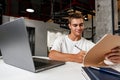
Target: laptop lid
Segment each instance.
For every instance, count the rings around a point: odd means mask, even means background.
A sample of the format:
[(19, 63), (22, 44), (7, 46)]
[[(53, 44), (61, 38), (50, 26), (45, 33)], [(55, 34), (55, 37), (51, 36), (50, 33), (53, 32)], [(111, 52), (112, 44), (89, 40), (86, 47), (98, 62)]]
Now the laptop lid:
[(23, 18), (19, 18), (14, 21), (9, 22), (2, 25), (0, 25), (0, 38), (1, 36), (0, 46), (4, 62), (11, 65), (27, 70), (34, 72), (35, 72), (35, 69), (33, 61), (32, 56), (30, 49), (30, 47), (27, 33), (26, 28), (24, 23), (24, 19)]
[[(1, 38), (0, 43), (0, 47), (2, 54), (4, 62), (11, 65), (24, 69), (29, 71), (36, 72), (41, 71), (55, 67), (65, 64), (66, 63), (61, 61), (57, 61), (49, 60), (49, 61), (46, 59), (34, 58), (33, 60), (32, 54), (30, 48), (27, 32), (26, 27), (24, 21), (24, 19), (23, 18), (19, 18), (15, 20), (4, 24), (2, 25), (0, 25), (0, 36)], [(42, 66), (36, 66), (35, 63), (36, 61), (40, 63), (39, 64)], [(46, 65), (43, 65), (44, 64)]]

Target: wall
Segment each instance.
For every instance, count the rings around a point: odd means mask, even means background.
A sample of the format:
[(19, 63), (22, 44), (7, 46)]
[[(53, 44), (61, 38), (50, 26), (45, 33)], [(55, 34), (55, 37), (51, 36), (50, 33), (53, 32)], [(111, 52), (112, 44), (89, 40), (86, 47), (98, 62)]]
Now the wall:
[[(101, 37), (105, 35), (107, 33), (113, 34), (113, 27), (116, 28), (119, 26), (117, 25), (118, 23), (117, 4), (116, 5), (117, 0), (99, 0), (95, 0), (96, 8), (96, 40), (95, 38), (96, 42), (100, 39), (101, 39)], [(112, 7), (112, 1), (113, 1), (114, 6), (114, 10)]]
[(68, 29), (60, 28), (60, 25), (55, 23), (50, 22), (52, 23), (48, 22), (46, 23), (47, 29), (47, 45), (49, 50), (52, 46), (54, 41), (57, 37), (64, 35), (66, 35), (70, 32), (69, 31)]
[(118, 3), (118, 20), (120, 23), (120, 0), (118, 0), (117, 5)]
[[(85, 28), (83, 36), (86, 38), (91, 38), (92, 36), (92, 17), (90, 16), (87, 22), (86, 20), (84, 23)], [(95, 16), (93, 16), (93, 25), (95, 31), (95, 29), (96, 25)], [(92, 37), (94, 38), (94, 36)], [(95, 33), (96, 32), (94, 32), (94, 33)], [(93, 39), (93, 40), (94, 40), (95, 39)]]
[(38, 56), (47, 56), (47, 27), (46, 27), (44, 22), (40, 21), (32, 20), (26, 19), (25, 21), (27, 26), (31, 27), (35, 27), (35, 55)]

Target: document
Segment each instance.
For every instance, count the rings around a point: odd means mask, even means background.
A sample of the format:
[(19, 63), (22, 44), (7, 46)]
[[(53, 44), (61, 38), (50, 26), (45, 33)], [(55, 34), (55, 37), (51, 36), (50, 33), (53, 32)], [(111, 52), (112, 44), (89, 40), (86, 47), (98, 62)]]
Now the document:
[(107, 66), (104, 62), (105, 58), (105, 54), (111, 51), (111, 49), (116, 48), (114, 47), (120, 46), (120, 36), (116, 35), (109, 34), (105, 34), (96, 44), (95, 46), (88, 51), (84, 59), (83, 64), (86, 66), (97, 66), (95, 67)]

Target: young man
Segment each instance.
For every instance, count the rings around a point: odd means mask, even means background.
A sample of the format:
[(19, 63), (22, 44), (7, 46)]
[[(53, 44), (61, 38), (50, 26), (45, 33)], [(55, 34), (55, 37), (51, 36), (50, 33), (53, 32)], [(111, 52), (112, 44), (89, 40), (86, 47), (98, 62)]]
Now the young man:
[(82, 37), (82, 33), (84, 29), (84, 23), (83, 16), (81, 14), (75, 13), (70, 16), (69, 17), (69, 22), (68, 27), (69, 25), (70, 31), (71, 33), (66, 36), (58, 37), (55, 41), (52, 48), (51, 49), (50, 54), (49, 52), (49, 57), (54, 60), (67, 61), (82, 63), (83, 61), (84, 56), (86, 52), (87, 51), (94, 46), (94, 43), (90, 42), (92, 41), (89, 41)]
[[(70, 16), (69, 17), (69, 22), (68, 27), (69, 25), (70, 31), (71, 33), (66, 36), (58, 37), (55, 41), (52, 48), (51, 49), (50, 54), (49, 52), (49, 57), (54, 60), (67, 61), (82, 63), (84, 58), (85, 53), (86, 55), (86, 51), (87, 51), (95, 45), (95, 44), (90, 41), (89, 41), (82, 37), (82, 33), (84, 29), (84, 23), (82, 15), (77, 13), (75, 13)], [(105, 57), (107, 57), (111, 62), (116, 63), (120, 63), (120, 47), (116, 47), (112, 49), (111, 52), (107, 53), (106, 53)]]

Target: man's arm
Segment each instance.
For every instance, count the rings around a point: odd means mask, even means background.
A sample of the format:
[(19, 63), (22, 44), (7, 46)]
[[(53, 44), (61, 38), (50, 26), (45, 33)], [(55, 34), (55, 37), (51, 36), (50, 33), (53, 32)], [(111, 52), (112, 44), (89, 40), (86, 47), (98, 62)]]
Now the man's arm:
[(82, 63), (83, 62), (84, 54), (85, 56), (85, 51), (82, 51), (77, 54), (73, 54), (63, 53), (55, 50), (51, 50), (49, 54), (49, 58), (55, 60), (63, 61), (67, 62), (67, 61), (71, 62), (75, 62)]

